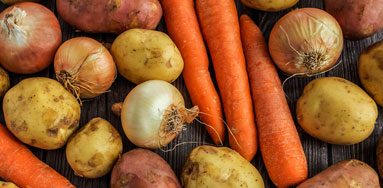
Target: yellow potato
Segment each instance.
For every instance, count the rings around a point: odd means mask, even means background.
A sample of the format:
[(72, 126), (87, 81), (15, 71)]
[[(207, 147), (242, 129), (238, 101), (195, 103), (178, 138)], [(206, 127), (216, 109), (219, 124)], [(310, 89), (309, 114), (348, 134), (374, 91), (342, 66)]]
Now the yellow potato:
[(112, 168), (122, 151), (122, 140), (116, 129), (107, 121), (101, 118), (94, 118), (88, 122), (88, 123), (72, 136), (68, 142), (66, 149), (66, 153), (67, 161), (78, 176), (89, 178), (97, 178), (106, 175)]
[(256, 9), (271, 12), (275, 12), (289, 8), (295, 5), (299, 0), (241, 0), (242, 3), (246, 6)]
[(8, 74), (4, 69), (0, 67), (0, 98), (6, 93), (10, 86), (10, 82)]
[(177, 79), (183, 70), (184, 64), (182, 57), (178, 49), (168, 35), (162, 32), (142, 29), (131, 29), (126, 31), (117, 37), (113, 43), (111, 48), (111, 52), (117, 65), (118, 71), (120, 74), (133, 83), (138, 84), (150, 80), (163, 80), (168, 82), (172, 82)]
[(184, 167), (181, 177), (182, 185), (186, 188), (212, 188), (216, 187), (223, 188), (264, 188), (264, 183), (262, 178), (258, 171), (254, 166), (235, 151), (229, 148), (224, 147), (200, 146), (192, 151), (189, 156)]
[(324, 78), (319, 78), (312, 81), (305, 87), (302, 96), (298, 99), (296, 111), (297, 113), (297, 119), (302, 128), (310, 135), (323, 141), (334, 144), (348, 145), (358, 143), (364, 140), (372, 133), (378, 114), (377, 106), (373, 99), (359, 87), (351, 82), (341, 78), (333, 77), (328, 77)]
[(17, 138), (26, 144), (43, 149), (56, 149), (64, 146), (68, 138), (78, 127), (81, 111), (79, 103), (73, 95), (69, 92), (58, 82), (52, 79), (46, 78), (36, 77), (23, 80), (8, 91), (5, 95), (3, 101), (3, 109), (5, 121), (8, 128)]
[(10, 182), (6, 182), (0, 181), (0, 188), (17, 188), (19, 187), (14, 184)]
[(360, 79), (363, 86), (368, 93), (373, 97), (377, 104), (383, 107), (383, 41), (378, 42), (364, 50), (359, 59), (359, 66), (358, 70)]

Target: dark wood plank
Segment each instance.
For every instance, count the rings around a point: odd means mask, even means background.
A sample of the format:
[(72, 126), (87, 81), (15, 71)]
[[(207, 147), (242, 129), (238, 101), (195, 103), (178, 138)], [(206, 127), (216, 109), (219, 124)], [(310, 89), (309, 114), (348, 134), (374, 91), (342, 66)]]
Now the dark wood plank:
[[(335, 69), (325, 74), (309, 78), (294, 78), (287, 82), (285, 86), (285, 90), (290, 108), (295, 120), (300, 137), (308, 160), (309, 172), (309, 177), (313, 176), (332, 164), (340, 160), (355, 158), (366, 162), (376, 169), (376, 165), (375, 148), (378, 140), (381, 135), (383, 126), (382, 110), (379, 106), (379, 117), (374, 131), (370, 137), (362, 143), (350, 146), (338, 146), (327, 144), (311, 137), (300, 128), (295, 118), (295, 104), (302, 92), (305, 85), (315, 78), (329, 76), (336, 76), (345, 78), (361, 86), (357, 73), (357, 64), (359, 55), (365, 47), (375, 42), (383, 39), (383, 33), (381, 32), (371, 37), (361, 41), (345, 41), (344, 49), (341, 57), (342, 63)], [(117, 79), (110, 89), (111, 91), (92, 100), (85, 102), (82, 108), (82, 113), (80, 126), (84, 125), (92, 118), (97, 117), (101, 117), (111, 122), (116, 128), (122, 136), (124, 145), (124, 153), (136, 147), (130, 143), (124, 134), (119, 117), (115, 116), (111, 111), (111, 107), (114, 103), (123, 101), (127, 94), (135, 86), (120, 75), (118, 75)], [(169, 152), (164, 152), (160, 150), (153, 150), (168, 162), (178, 176), (180, 175), (187, 156), (196, 146), (204, 144), (213, 144), (203, 125), (197, 122), (185, 125), (179, 136), (164, 149), (172, 149), (177, 143), (185, 143)], [(52, 151), (46, 151), (30, 147), (34, 154), (66, 177), (75, 185), (80, 188), (100, 188), (109, 187), (110, 174), (98, 179), (88, 179), (75, 176), (72, 170), (66, 161), (65, 152), (65, 148)], [(239, 0), (236, 0), (238, 10), (238, 14), (249, 14), (256, 24), (260, 27), (267, 39), (271, 30), (276, 21), (285, 14), (295, 8), (314, 7), (323, 9), (324, 5), (322, 0), (301, 0), (297, 5), (290, 9), (275, 13), (268, 13), (247, 8), (241, 4)], [(63, 41), (80, 36), (85, 36), (93, 38), (101, 42), (105, 42), (112, 43), (116, 36), (112, 34), (93, 34), (78, 32), (73, 28), (59, 18), (60, 23), (63, 33)], [(31, 75), (22, 75), (10, 74), (12, 86), (26, 78), (39, 76), (55, 78), (52, 66), (49, 68), (39, 73)], [(265, 168), (262, 159), (260, 151), (252, 161), (262, 175), (264, 179), (266, 187), (275, 187), (269, 179)], [(182, 93), (187, 107), (193, 107), (182, 77), (181, 77), (173, 83)], [(42, 4), (49, 8), (57, 15), (54, 0), (42, 1)], [(166, 33), (166, 26), (163, 19), (157, 29)], [(0, 2), (0, 11), (5, 10), (6, 6)], [(287, 79), (286, 76), (279, 71), (281, 80)], [(0, 118), (0, 122), (4, 124), (4, 118), (2, 112)], [(212, 75), (215, 83), (214, 71), (211, 68)], [(226, 140), (225, 146), (229, 146)]]

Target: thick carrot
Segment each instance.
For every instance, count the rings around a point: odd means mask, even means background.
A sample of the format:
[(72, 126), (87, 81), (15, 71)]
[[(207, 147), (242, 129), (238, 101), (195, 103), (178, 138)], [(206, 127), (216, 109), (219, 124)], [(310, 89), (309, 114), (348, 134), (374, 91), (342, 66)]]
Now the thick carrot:
[(243, 52), (240, 35), (240, 31), (238, 17), (236, 7), (234, 0), (197, 0), (196, 4), (198, 16), (201, 26), (202, 32), (208, 46), (211, 56), (223, 104), (226, 119), (229, 127), (235, 138), (229, 133), (229, 140), (230, 146), (248, 160), (251, 160), (257, 152), (257, 137), (252, 103), (248, 78), (246, 70), (245, 58)]
[(261, 31), (247, 15), (243, 15), (240, 19), (241, 33), (242, 41), (247, 63), (247, 69), (249, 75), (259, 137), (260, 148), (264, 162), (270, 178), (277, 187), (286, 187), (297, 184), (306, 179), (308, 174), (306, 157), (289, 108), (275, 67), (269, 55), (266, 43)]
[(220, 99), (212, 81), (208, 67), (209, 67), (209, 61), (205, 45), (202, 36), (197, 18), (194, 7), (194, 0), (161, 0), (162, 7), (164, 12), (164, 16), (167, 27), (168, 33), (179, 49), (182, 55), (185, 64), (183, 72), (183, 77), (192, 101), (194, 105), (198, 106), (201, 112), (200, 116), (203, 122), (211, 126), (212, 127), (206, 126), (207, 131), (213, 139), (214, 143), (219, 144), (223, 142), (225, 135), (225, 127), (223, 123), (223, 117)]
[(37, 158), (33, 154), (27, 147), (19, 142), (4, 126), (0, 124), (0, 177), (8, 181), (10, 181), (22, 188), (76, 188), (68, 180), (46, 164), (42, 162)]

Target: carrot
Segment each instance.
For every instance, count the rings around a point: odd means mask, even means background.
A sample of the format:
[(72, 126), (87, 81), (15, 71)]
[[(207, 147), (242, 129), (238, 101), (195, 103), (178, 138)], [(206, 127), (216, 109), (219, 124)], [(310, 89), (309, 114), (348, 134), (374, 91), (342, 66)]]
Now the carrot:
[(277, 187), (286, 187), (297, 184), (306, 179), (308, 174), (306, 157), (289, 108), (275, 67), (269, 55), (266, 43), (261, 31), (247, 15), (243, 15), (240, 19), (241, 33), (242, 41), (247, 63), (247, 69), (249, 75), (259, 137), (260, 148), (264, 162), (270, 178)]
[(164, 12), (164, 16), (168, 32), (169, 35), (176, 44), (181, 53), (185, 64), (183, 72), (183, 77), (192, 101), (194, 105), (198, 106), (201, 112), (200, 116), (203, 122), (207, 124), (206, 128), (209, 134), (212, 138), (215, 144), (222, 144), (225, 136), (225, 127), (222, 120), (223, 118), (222, 109), (220, 99), (211, 78), (209, 70), (209, 61), (205, 45), (202, 36), (197, 18), (194, 7), (194, 0), (161, 0), (162, 7)]
[(243, 52), (241, 41), (239, 24), (236, 7), (234, 0), (197, 0), (196, 4), (198, 16), (201, 26), (202, 32), (208, 46), (211, 56), (221, 96), (226, 119), (229, 127), (233, 135), (229, 134), (229, 140), (230, 146), (248, 160), (251, 160), (257, 152), (257, 137), (252, 103), (248, 78), (246, 70), (245, 58)]
[(0, 177), (8, 181), (10, 181), (22, 188), (76, 188), (68, 180), (46, 164), (42, 162), (37, 158), (33, 154), (27, 147), (19, 142), (4, 126), (0, 124)]

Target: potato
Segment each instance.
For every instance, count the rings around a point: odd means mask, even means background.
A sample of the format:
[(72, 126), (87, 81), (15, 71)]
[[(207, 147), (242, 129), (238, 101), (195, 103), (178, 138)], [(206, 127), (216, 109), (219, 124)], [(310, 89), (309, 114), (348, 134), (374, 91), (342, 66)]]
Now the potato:
[(1, 0), (2, 3), (10, 5), (22, 2), (38, 2), (41, 0)]
[(113, 43), (111, 48), (111, 52), (117, 65), (118, 72), (131, 82), (138, 84), (150, 80), (163, 80), (169, 82), (176, 80), (183, 70), (184, 64), (181, 54), (176, 46), (167, 34), (157, 31), (141, 29), (131, 29), (118, 36)]
[(379, 140), (379, 141), (378, 145), (376, 149), (377, 161), (378, 171), (380, 175), (381, 178), (383, 178), (383, 136), (381, 136)]
[(298, 100), (296, 109), (298, 122), (305, 131), (312, 136), (326, 142), (333, 144), (337, 144), (348, 145), (358, 143), (366, 139), (371, 134), (374, 129), (374, 125), (378, 115), (377, 105), (372, 98), (359, 87), (351, 82), (341, 78), (333, 77), (328, 77), (324, 78), (319, 78), (312, 81), (305, 87), (302, 95)]
[(377, 104), (383, 107), (383, 41), (377, 43), (365, 49), (360, 56), (359, 60), (359, 64), (358, 71), (361, 82), (366, 91), (373, 97)]
[(223, 147), (203, 146), (199, 146), (191, 152), (182, 171), (181, 178), (182, 185), (186, 188), (211, 188), (215, 187), (224, 188), (263, 188), (264, 184), (263, 180), (257, 169), (254, 166), (235, 151), (229, 148)]
[(315, 176), (307, 180), (298, 186), (297, 188), (380, 188), (379, 182), (379, 178), (375, 170), (365, 163), (361, 161), (355, 159), (349, 160), (341, 161), (333, 165), (321, 172)]
[(10, 86), (10, 81), (8, 73), (2, 68), (0, 66), (0, 98), (3, 97), (5, 93), (6, 93)]
[(66, 147), (66, 156), (68, 162), (74, 171), (76, 175), (88, 178), (96, 178), (104, 176), (110, 171), (122, 152), (122, 140), (116, 129), (107, 121), (101, 118), (93, 118), (70, 138)]
[(291, 7), (295, 5), (299, 0), (241, 0), (242, 3), (246, 6), (256, 9), (271, 12), (277, 12)]
[(52, 79), (39, 77), (34, 77), (23, 80), (9, 90), (5, 95), (3, 101), (3, 109), (5, 121), (8, 128), (17, 138), (26, 144), (43, 149), (47, 149), (48, 150), (60, 148), (66, 143), (68, 138), (78, 127), (81, 111), (79, 103), (73, 95), (69, 92), (58, 82)]
[(126, 30), (133, 28), (155, 29), (163, 15), (161, 6), (158, 0), (93, 0), (89, 1), (79, 0), (57, 0), (56, 2), (57, 10), (61, 18), (66, 22), (80, 30), (85, 32), (96, 33), (113, 33), (118, 34)]
[(122, 155), (122, 156), (114, 167), (112, 172), (111, 179), (111, 188), (182, 188), (176, 176), (170, 166), (160, 156), (155, 153), (145, 149), (134, 149), (130, 151)]
[(383, 14), (383, 0), (325, 0), (326, 11), (333, 15), (339, 23), (341, 27), (343, 32), (344, 38), (354, 40), (364, 39), (365, 38), (372, 35), (378, 31), (383, 28), (383, 24), (382, 20)]
[(19, 187), (14, 184), (10, 182), (6, 182), (0, 181), (0, 188), (17, 188)]

